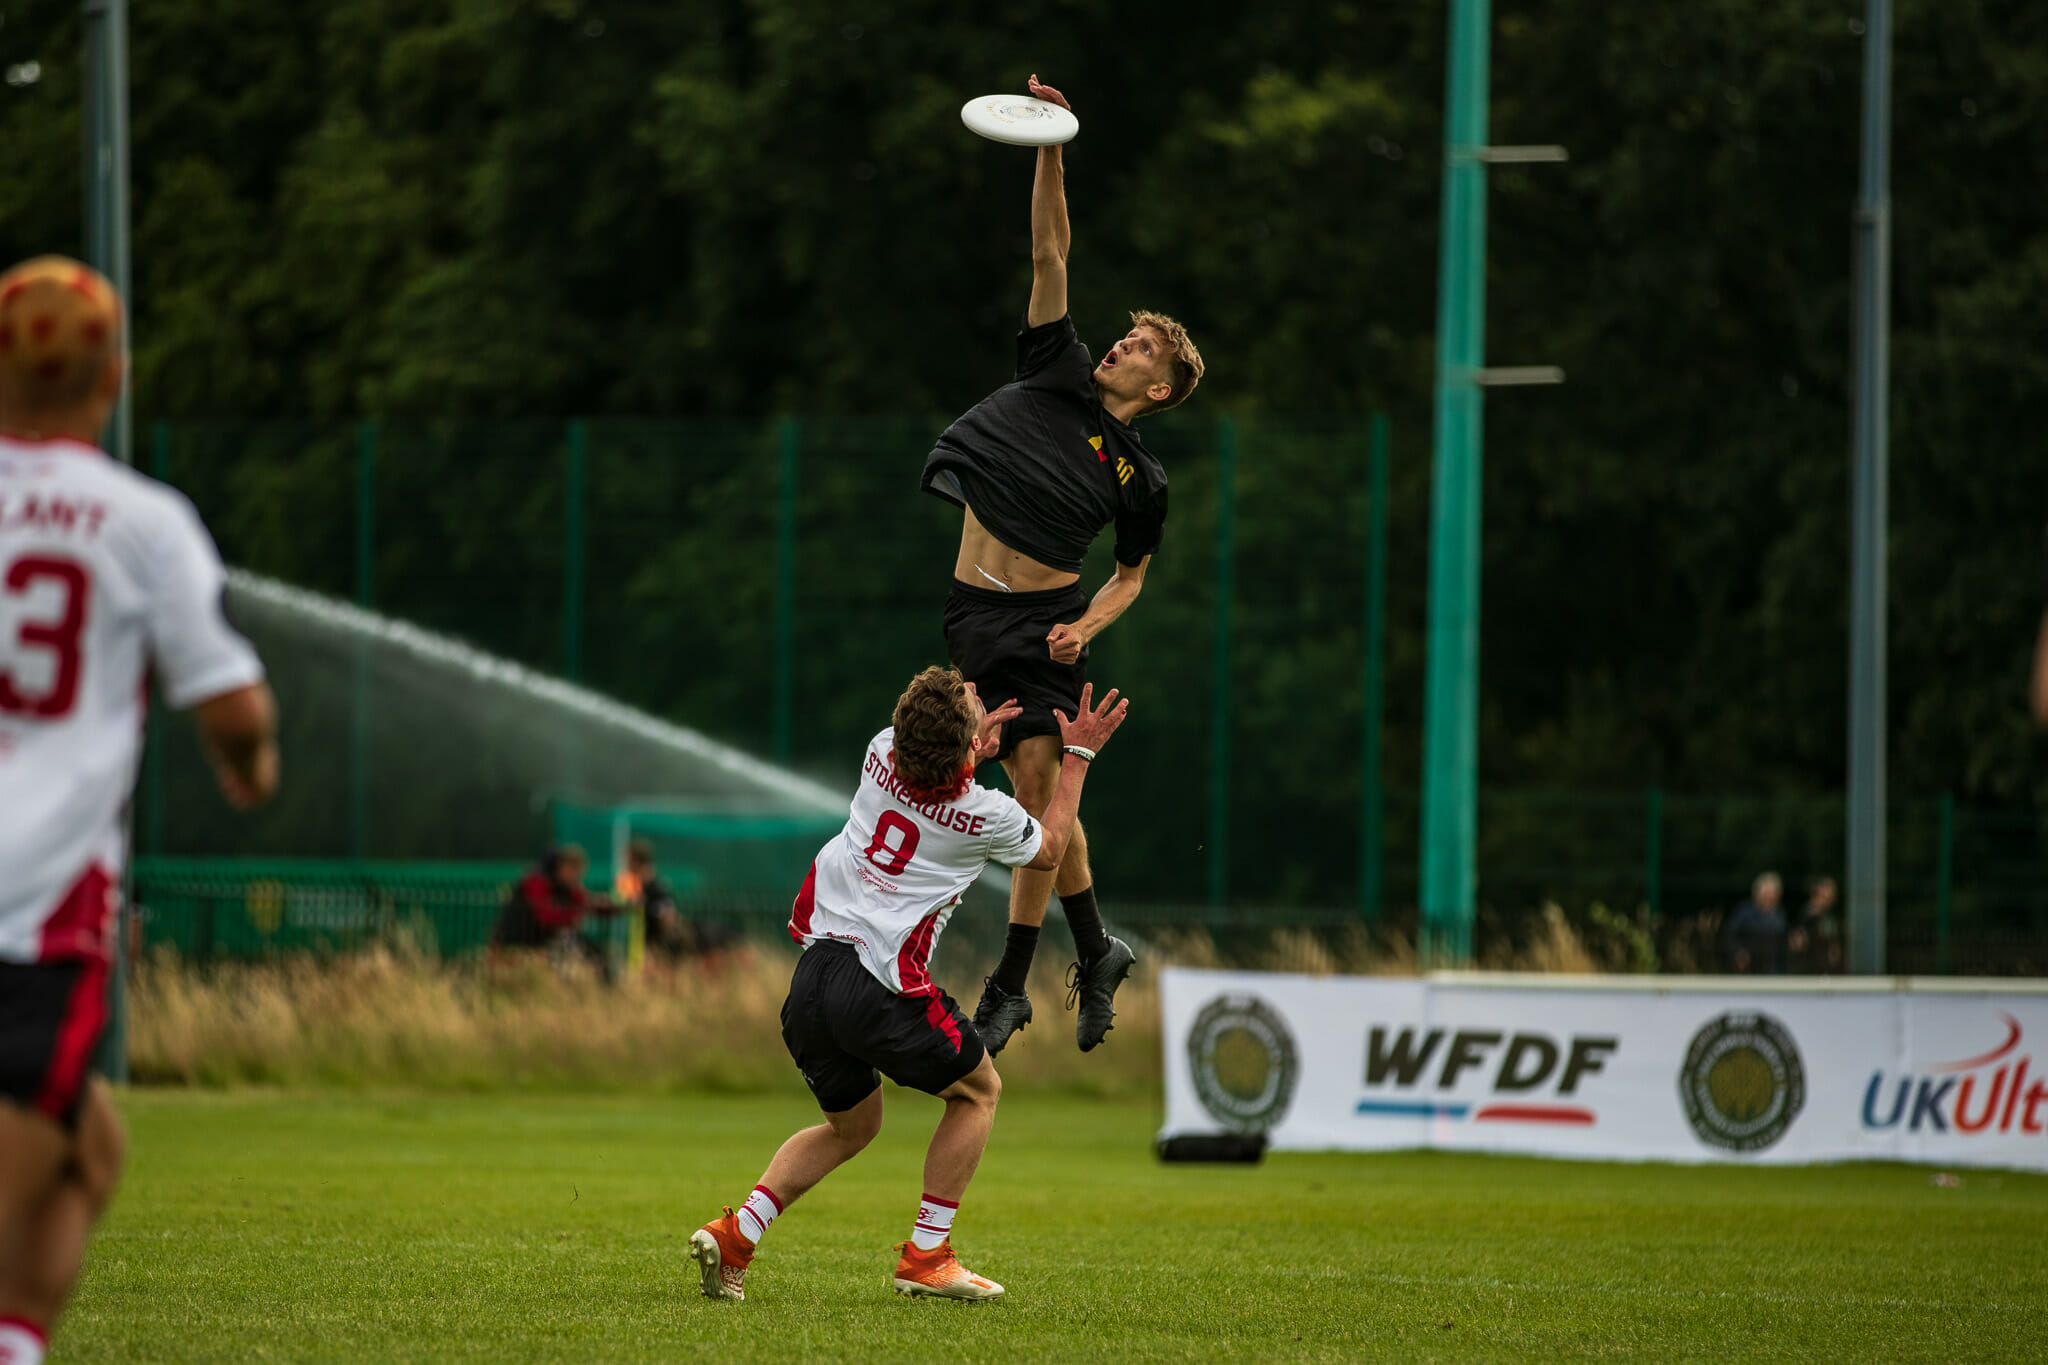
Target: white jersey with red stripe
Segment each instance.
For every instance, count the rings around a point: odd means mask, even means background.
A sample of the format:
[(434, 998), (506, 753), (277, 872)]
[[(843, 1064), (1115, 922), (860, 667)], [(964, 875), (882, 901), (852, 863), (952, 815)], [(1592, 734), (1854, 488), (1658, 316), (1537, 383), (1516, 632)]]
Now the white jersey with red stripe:
[(964, 893), (990, 861), (1018, 867), (1037, 857), (1043, 836), (1040, 826), (1011, 796), (973, 782), (962, 796), (949, 802), (917, 803), (903, 791), (892, 764), (892, 727), (871, 740), (845, 828), (819, 852), (794, 906), (789, 931), (800, 945), (827, 938), (854, 944), (868, 970), (892, 990), (909, 997), (934, 994), (929, 968), (936, 939)]
[(125, 814), (139, 762), (152, 672), (170, 706), (179, 710), (263, 680), (255, 650), (224, 618), (224, 570), (213, 543), (188, 499), (88, 446), (61, 440), (25, 442), (0, 438), (0, 813), (0, 961), (104, 960), (109, 952), (113, 902), (126, 854)]

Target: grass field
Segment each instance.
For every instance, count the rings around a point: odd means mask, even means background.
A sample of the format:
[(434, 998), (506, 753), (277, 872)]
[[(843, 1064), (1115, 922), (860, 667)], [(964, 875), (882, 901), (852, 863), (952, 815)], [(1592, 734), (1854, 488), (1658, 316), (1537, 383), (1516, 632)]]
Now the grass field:
[(1937, 1188), (1923, 1167), (1670, 1168), (1419, 1154), (1274, 1156), (1257, 1168), (1162, 1167), (1149, 1154), (1154, 1105), (1008, 1092), (990, 1152), (955, 1227), (962, 1257), (1009, 1288), (992, 1306), (897, 1299), (888, 1290), (892, 1244), (908, 1235), (934, 1101), (890, 1088), (890, 1120), (877, 1144), (776, 1223), (753, 1267), (744, 1305), (704, 1301), (682, 1250), (692, 1228), (746, 1192), (779, 1138), (812, 1116), (803, 1097), (392, 1096), (137, 1092), (123, 1098), (133, 1143), (128, 1178), (57, 1340), (55, 1361), (307, 1360), (678, 1361), (1512, 1360), (1561, 1358), (2038, 1359), (2048, 1352), (2048, 1179), (1986, 1172)]

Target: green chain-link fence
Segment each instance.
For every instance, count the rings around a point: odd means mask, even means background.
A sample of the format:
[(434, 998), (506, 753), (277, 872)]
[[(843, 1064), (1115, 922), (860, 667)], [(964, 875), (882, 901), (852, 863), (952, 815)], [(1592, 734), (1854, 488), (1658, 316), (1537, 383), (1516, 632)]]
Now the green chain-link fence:
[[(460, 638), (530, 669), (573, 680), (842, 789), (906, 677), (945, 654), (939, 622), (959, 527), (958, 511), (917, 491), (918, 469), (942, 418), (627, 421), (138, 424), (141, 464), (191, 495), (231, 563)], [(1369, 418), (1198, 417), (1167, 413), (1145, 427), (1172, 480), (1172, 514), (1141, 600), (1094, 645), (1090, 676), (1134, 697), (1133, 718), (1089, 786), (1088, 815), (1102, 896), (1131, 923), (1328, 924), (1380, 917), (1399, 928), (1415, 900), (1414, 756), (1387, 753), (1377, 728), (1383, 711), (1412, 731), (1421, 660), (1386, 646), (1389, 619), (1420, 619), (1424, 461)], [(234, 818), (211, 795), (189, 728), (157, 720), (137, 818), (138, 849), (164, 877), (181, 859), (230, 855), (363, 861), (528, 859), (549, 836), (548, 803), (561, 796), (662, 797), (662, 790), (605, 790), (603, 761), (539, 708), (480, 739), (455, 738), (400, 670), (345, 649), (259, 636), (286, 710), (288, 790), (274, 811)], [(1646, 790), (1630, 793), (1487, 791), (1480, 812), (1481, 934), (1513, 934), (1525, 914), (1553, 899), (1576, 916), (1595, 903), (1668, 927), (1736, 902), (1761, 868), (1785, 872), (1795, 909), (1801, 880), (1840, 870), (1842, 815), (1834, 796), (1718, 797)], [(2042, 821), (2024, 812), (1972, 811), (1933, 798), (1898, 802), (1892, 816), (1892, 963), (1897, 969), (2015, 970), (2048, 965), (2048, 855)], [(508, 749), (529, 749), (533, 776), (507, 777)], [(1090, 590), (1111, 573), (1105, 544), (1083, 573)]]

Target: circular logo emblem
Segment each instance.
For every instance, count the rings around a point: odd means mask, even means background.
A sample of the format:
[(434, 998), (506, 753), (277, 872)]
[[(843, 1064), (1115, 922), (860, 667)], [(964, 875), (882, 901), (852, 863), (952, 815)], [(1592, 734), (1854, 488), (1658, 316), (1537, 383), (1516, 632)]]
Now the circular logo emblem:
[(1230, 1132), (1261, 1133), (1279, 1123), (1292, 1100), (1299, 1071), (1295, 1044), (1284, 1021), (1267, 1003), (1253, 995), (1224, 995), (1213, 1000), (1202, 1009), (1188, 1032), (1187, 1049), (1197, 1094), (1206, 1110)]
[(1759, 1012), (1729, 1012), (1710, 1021), (1693, 1037), (1678, 1080), (1682, 1102), (1691, 1127), (1703, 1142), (1735, 1152), (1751, 1152), (1768, 1148), (1780, 1139), (1800, 1112), (1805, 1098), (1803, 1067), (1792, 1035), (1777, 1019)]

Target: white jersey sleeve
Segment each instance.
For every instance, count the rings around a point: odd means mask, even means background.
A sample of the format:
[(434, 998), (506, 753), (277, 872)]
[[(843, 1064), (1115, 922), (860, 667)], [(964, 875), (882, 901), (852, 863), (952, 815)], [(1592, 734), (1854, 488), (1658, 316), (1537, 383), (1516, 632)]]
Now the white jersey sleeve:
[(988, 856), (990, 860), (1012, 868), (1027, 864), (1037, 857), (1043, 843), (1043, 831), (1040, 821), (1029, 815), (1019, 803), (1007, 795), (991, 791), (991, 813), (988, 834)]
[(225, 572), (218, 551), (190, 501), (174, 493), (154, 547), (148, 626), (152, 659), (167, 705), (180, 710), (262, 681), (264, 673), (253, 647), (228, 621), (225, 606)]

